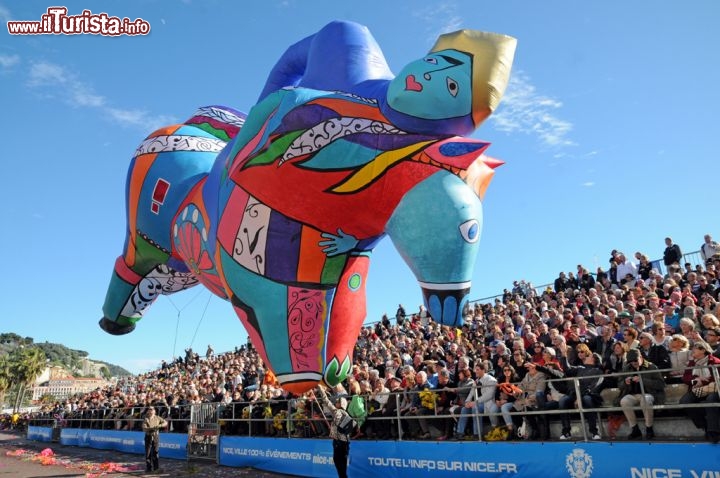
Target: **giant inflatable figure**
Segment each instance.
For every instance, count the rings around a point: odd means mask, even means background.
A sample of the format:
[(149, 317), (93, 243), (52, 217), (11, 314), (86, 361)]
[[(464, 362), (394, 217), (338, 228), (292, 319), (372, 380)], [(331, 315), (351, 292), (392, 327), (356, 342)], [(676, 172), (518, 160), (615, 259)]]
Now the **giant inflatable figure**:
[(291, 46), (275, 65), (256, 104), (247, 116), (226, 106), (204, 107), (183, 124), (165, 127), (151, 134), (136, 150), (127, 178), (127, 234), (123, 255), (117, 258), (99, 326), (115, 336), (132, 331), (146, 309), (160, 294), (170, 294), (200, 283), (231, 303), (259, 353), (284, 388), (300, 394), (320, 381), (333, 385), (344, 379), (350, 369), (356, 339), (366, 315), (365, 290), (371, 250), (387, 234), (419, 282), (427, 309), (438, 323), (461, 326), (478, 248), (482, 217), (481, 200), (497, 162), (483, 155), (489, 143), (466, 138), (496, 107), (508, 82), (516, 41), (508, 36), (465, 30), (440, 36), (428, 55), (405, 66), (396, 77), (392, 74), (377, 43), (365, 27), (349, 22), (332, 22), (313, 35)]

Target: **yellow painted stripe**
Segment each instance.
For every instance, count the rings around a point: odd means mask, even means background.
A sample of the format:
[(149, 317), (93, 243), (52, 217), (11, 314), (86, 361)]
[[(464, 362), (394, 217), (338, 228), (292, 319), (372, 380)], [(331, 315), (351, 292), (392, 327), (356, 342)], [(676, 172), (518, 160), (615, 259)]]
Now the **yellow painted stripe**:
[(426, 147), (436, 141), (432, 140), (413, 144), (402, 148), (384, 152), (379, 155), (372, 161), (368, 163), (351, 176), (344, 182), (334, 188), (332, 192), (343, 193), (352, 193), (362, 188), (376, 179), (384, 173), (392, 165)]

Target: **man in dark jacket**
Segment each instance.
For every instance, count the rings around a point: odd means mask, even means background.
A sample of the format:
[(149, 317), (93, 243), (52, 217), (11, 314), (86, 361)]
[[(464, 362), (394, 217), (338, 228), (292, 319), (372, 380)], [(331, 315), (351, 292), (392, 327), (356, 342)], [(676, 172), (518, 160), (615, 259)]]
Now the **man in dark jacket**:
[(597, 335), (589, 341), (588, 345), (593, 353), (597, 353), (602, 357), (603, 363), (609, 358), (613, 351), (613, 347), (616, 341), (614, 337), (614, 328), (610, 325), (604, 325), (606, 326), (601, 326), (596, 329)]
[(386, 385), (390, 392), (388, 399), (380, 411), (383, 418), (377, 422), (377, 431), (380, 439), (396, 438), (398, 433), (397, 428), (397, 422), (393, 418), (397, 416), (398, 398), (403, 389), (401, 385), (401, 381), (398, 377), (392, 376), (386, 380)]
[(660, 404), (664, 401), (665, 393), (665, 382), (656, 365), (645, 360), (638, 349), (630, 349), (626, 355), (627, 362), (622, 371), (624, 378), (620, 378), (618, 383), (621, 397), (620, 404), (631, 428), (631, 432), (628, 438), (632, 440), (642, 438), (642, 434), (637, 424), (637, 419), (635, 414), (634, 407), (641, 406), (646, 426), (646, 439), (650, 440), (654, 439), (653, 421), (654, 417), (653, 404)]
[(672, 367), (668, 350), (662, 345), (654, 344), (652, 335), (647, 332), (643, 332), (638, 336), (639, 344), (639, 350), (645, 362), (649, 362), (655, 365), (659, 369), (668, 369)]
[(555, 292), (559, 292), (563, 291), (564, 292), (569, 286), (569, 281), (565, 274), (565, 272), (560, 272), (558, 278), (555, 279), (554, 284), (554, 288)]
[[(565, 377), (574, 377), (578, 379), (581, 396), (577, 397), (574, 386), (569, 389), (568, 394), (559, 399), (559, 409), (569, 409), (574, 407), (577, 401), (581, 403), (583, 409), (590, 409), (598, 407), (602, 401), (599, 392), (603, 379), (601, 365), (602, 359), (598, 353), (586, 354), (581, 365), (571, 366), (567, 359), (567, 349), (563, 346), (560, 350), (560, 365), (565, 371)], [(585, 418), (588, 424), (588, 429), (592, 440), (601, 440), (597, 424), (597, 413), (590, 412), (585, 414)], [(562, 432), (559, 440), (571, 440), (571, 429), (570, 414), (561, 414)]]
[(437, 397), (435, 405), (436, 414), (443, 417), (437, 419), (436, 423), (437, 428), (441, 430), (442, 434), (437, 440), (444, 440), (453, 436), (454, 419), (449, 416), (451, 412), (451, 408), (455, 403), (457, 396), (456, 392), (450, 381), (450, 373), (446, 368), (442, 368), (438, 374), (438, 385), (436, 389)]
[(672, 238), (666, 236), (665, 241), (666, 247), (663, 254), (663, 261), (666, 267), (675, 264), (680, 264), (682, 257), (682, 253), (680, 247), (676, 244), (674, 244)]
[(406, 313), (404, 308), (402, 304), (399, 304), (398, 308), (396, 312), (396, 322), (398, 326), (402, 326), (404, 324)]

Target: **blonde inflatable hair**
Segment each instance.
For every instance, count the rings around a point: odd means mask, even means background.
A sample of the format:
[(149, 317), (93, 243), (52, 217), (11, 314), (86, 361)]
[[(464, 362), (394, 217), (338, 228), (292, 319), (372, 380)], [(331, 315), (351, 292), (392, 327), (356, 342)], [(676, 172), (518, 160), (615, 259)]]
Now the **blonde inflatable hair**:
[(497, 107), (501, 100), (509, 80), (517, 42), (515, 38), (505, 35), (465, 29), (441, 35), (431, 50), (430, 53), (446, 50), (456, 50), (469, 54), (472, 58), (472, 86), (473, 90), (472, 105), (472, 115), (475, 126), (479, 126)]

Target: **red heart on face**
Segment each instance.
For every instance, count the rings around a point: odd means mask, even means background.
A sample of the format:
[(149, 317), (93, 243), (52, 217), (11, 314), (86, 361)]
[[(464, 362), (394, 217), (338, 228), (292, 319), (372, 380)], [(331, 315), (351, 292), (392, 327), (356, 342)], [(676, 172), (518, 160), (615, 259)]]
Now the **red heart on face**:
[(414, 76), (415, 75), (408, 75), (406, 78), (406, 90), (413, 91), (422, 91), (423, 87), (421, 83), (417, 82)]

